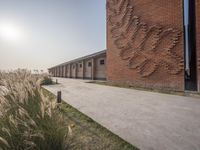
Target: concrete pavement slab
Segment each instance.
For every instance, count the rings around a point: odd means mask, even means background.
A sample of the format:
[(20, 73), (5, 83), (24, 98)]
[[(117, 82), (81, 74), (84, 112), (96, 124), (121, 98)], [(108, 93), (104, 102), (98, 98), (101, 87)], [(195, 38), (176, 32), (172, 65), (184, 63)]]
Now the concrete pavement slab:
[(85, 114), (93, 119), (100, 124), (130, 143), (142, 150), (200, 150), (200, 99), (198, 98), (173, 95), (143, 91), (107, 86), (89, 83), (85, 80), (77, 80), (73, 79), (57, 78), (60, 84), (48, 86), (45, 86), (45, 88), (55, 94), (60, 90), (62, 91), (62, 99)]

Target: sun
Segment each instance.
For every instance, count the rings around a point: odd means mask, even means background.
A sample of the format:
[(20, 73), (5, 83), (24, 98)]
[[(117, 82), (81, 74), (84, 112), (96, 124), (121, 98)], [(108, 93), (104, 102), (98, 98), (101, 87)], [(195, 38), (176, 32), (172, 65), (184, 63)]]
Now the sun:
[(19, 27), (18, 28), (15, 24), (7, 23), (0, 23), (0, 38), (7, 41), (15, 41), (13, 42), (18, 41), (20, 40), (22, 35), (20, 30)]

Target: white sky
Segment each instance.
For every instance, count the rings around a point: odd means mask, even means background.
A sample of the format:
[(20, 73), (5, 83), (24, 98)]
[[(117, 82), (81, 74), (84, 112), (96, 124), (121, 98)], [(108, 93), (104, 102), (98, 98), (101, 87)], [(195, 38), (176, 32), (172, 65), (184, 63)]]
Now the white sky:
[(7, 70), (21, 68), (45, 70), (50, 67), (69, 60), (105, 49), (106, 45), (106, 25), (105, 4), (105, 0), (47, 0), (0, 0), (0, 70)]

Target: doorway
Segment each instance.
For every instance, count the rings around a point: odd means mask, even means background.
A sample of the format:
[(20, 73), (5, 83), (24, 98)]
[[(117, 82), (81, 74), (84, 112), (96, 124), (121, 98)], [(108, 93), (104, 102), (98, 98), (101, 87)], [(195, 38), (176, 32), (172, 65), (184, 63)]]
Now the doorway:
[(195, 17), (195, 0), (183, 0), (184, 2), (184, 39), (185, 51), (184, 49), (185, 55), (185, 90), (192, 91), (197, 91), (197, 70), (196, 53), (196, 35), (195, 28), (196, 30), (195, 24), (196, 26)]

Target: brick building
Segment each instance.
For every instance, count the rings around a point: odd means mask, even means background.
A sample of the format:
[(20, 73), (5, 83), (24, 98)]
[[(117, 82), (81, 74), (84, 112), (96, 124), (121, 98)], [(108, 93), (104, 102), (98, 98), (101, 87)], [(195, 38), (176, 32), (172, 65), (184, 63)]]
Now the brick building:
[(195, 91), (200, 88), (200, 37), (199, 28), (200, 22), (199, 18), (200, 0), (107, 0), (107, 77), (108, 81), (113, 82), (133, 84), (135, 86), (162, 89), (178, 90), (182, 91), (187, 90), (193, 90)]
[(57, 77), (73, 78), (84, 79), (101, 80), (105, 80), (106, 78), (106, 65), (105, 67), (106, 59), (106, 51), (104, 50), (93, 54), (82, 57), (68, 62), (49, 68), (49, 72), (52, 76)]
[[(82, 59), (80, 59), (51, 68), (50, 69), (54, 76), (58, 76), (67, 77), (86, 78), (97, 79), (106, 78), (108, 82), (111, 82), (123, 84), (129, 84), (134, 86), (150, 88), (175, 90), (180, 91), (190, 90), (193, 91), (200, 91), (200, 11), (200, 0), (107, 0), (107, 50), (103, 57), (106, 58), (106, 67), (104, 66), (102, 70), (106, 69), (102, 76), (96, 76), (94, 72), (99, 69), (93, 65), (93, 71), (88, 71), (88, 73), (78, 70), (77, 72), (77, 65), (75, 65), (75, 72), (71, 71), (70, 75), (67, 74), (66, 67), (69, 64), (72, 68), (72, 63), (82, 61)], [(60, 70), (65, 70), (64, 73)]]

